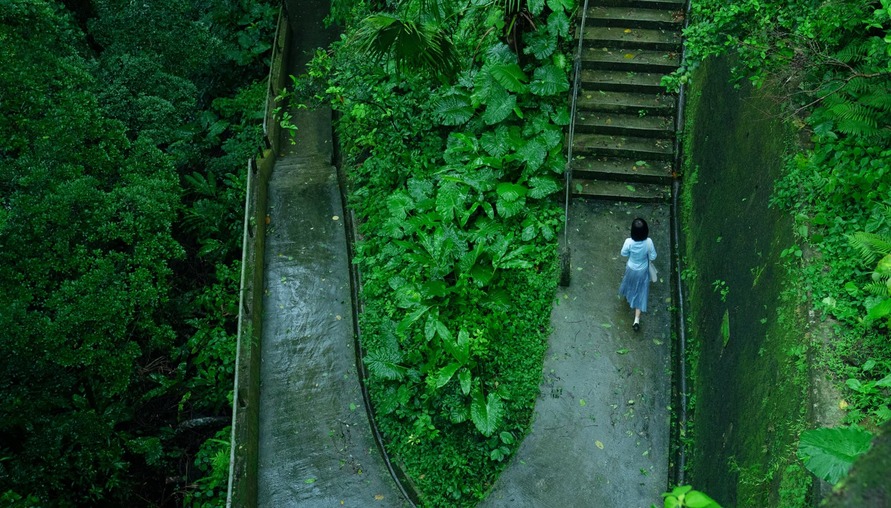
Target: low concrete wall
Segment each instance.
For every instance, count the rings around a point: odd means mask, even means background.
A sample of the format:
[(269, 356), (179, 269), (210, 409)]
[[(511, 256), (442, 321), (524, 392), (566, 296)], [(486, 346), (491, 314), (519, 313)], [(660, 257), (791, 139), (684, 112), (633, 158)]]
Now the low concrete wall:
[(260, 349), (260, 339), (262, 331), (264, 258), (266, 230), (267, 186), (275, 160), (272, 150), (267, 150), (264, 156), (249, 162), (243, 250), (240, 303), (235, 375), (229, 481), (227, 507), (253, 507), (257, 505), (258, 446)]
[(282, 8), (280, 11), (268, 84), (267, 100), (263, 123), (267, 146), (255, 159), (248, 162), (248, 171), (244, 221), (242, 267), (236, 357), (230, 461), (227, 507), (253, 507), (257, 506), (259, 398), (260, 340), (262, 331), (264, 255), (265, 251), (268, 182), (280, 149), (281, 127), (274, 117), (275, 98), (281, 91), (287, 78), (286, 68), (291, 38), (290, 26)]

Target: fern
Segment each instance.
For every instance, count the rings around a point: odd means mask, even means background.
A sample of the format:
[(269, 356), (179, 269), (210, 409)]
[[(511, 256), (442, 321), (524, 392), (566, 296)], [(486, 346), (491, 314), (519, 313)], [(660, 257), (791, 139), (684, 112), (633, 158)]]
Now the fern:
[(882, 257), (891, 254), (891, 236), (874, 233), (858, 232), (848, 236), (851, 244), (860, 254), (864, 262), (871, 264), (875, 263)]

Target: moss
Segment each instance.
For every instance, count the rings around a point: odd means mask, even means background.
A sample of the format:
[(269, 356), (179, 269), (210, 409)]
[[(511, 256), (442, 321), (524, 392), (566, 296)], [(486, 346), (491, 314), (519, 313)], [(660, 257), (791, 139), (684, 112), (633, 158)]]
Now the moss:
[(695, 424), (689, 482), (727, 506), (797, 506), (779, 503), (781, 498), (803, 504), (802, 496), (792, 496), (793, 486), (801, 487), (802, 475), (789, 465), (796, 463), (794, 447), (805, 416), (807, 354), (797, 293), (779, 254), (793, 242), (791, 219), (768, 207), (772, 184), (783, 169), (786, 149), (795, 140), (780, 121), (766, 113), (772, 107), (750, 89), (736, 90), (730, 82), (729, 65), (724, 61), (709, 61), (695, 77), (695, 104), (688, 119), (688, 132), (695, 133), (685, 139), (685, 168), (697, 168), (685, 187), (682, 212), (689, 301), (690, 349), (696, 363), (691, 366), (692, 384), (696, 395)]

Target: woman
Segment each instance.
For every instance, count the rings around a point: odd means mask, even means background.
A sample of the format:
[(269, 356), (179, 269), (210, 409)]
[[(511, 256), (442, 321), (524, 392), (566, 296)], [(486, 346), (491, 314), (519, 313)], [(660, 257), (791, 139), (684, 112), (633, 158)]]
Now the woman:
[(632, 221), (630, 237), (625, 240), (621, 251), (621, 255), (628, 258), (624, 275), (619, 290), (619, 294), (625, 297), (635, 313), (634, 321), (632, 326), (635, 331), (639, 331), (641, 313), (646, 311), (650, 280), (649, 269), (649, 263), (656, 259), (657, 255), (652, 240), (648, 238), (648, 224), (641, 218), (637, 218)]

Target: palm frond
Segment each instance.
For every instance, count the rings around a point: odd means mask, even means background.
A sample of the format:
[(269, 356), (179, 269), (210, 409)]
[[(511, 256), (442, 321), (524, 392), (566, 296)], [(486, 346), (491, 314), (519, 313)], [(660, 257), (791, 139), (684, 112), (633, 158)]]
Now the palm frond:
[(430, 25), (422, 25), (413, 21), (406, 20), (394, 15), (378, 14), (364, 18), (357, 33), (358, 50), (377, 60), (390, 59), (398, 69), (426, 69), (436, 73), (449, 76), (453, 75), (457, 66), (457, 58), (452, 41), (444, 31)]

